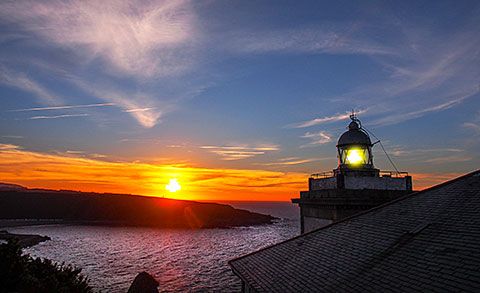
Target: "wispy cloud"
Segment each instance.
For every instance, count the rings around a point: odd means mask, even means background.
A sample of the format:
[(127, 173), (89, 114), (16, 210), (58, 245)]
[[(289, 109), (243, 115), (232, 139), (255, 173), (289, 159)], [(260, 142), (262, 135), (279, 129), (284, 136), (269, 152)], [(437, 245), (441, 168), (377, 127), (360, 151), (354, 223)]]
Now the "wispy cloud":
[(146, 128), (151, 128), (161, 121), (159, 120), (163, 114), (171, 110), (173, 106), (169, 105), (151, 107), (151, 105), (160, 105), (161, 101), (154, 99), (149, 95), (140, 93), (141, 94), (131, 94), (123, 92), (111, 87), (93, 87), (84, 81), (76, 80), (74, 82), (76, 86), (87, 93), (114, 104), (132, 117), (142, 126)]
[(6, 144), (0, 143), (0, 150), (16, 150), (21, 149), (20, 146), (15, 145), (11, 144)]
[(53, 105), (61, 103), (63, 99), (58, 96), (39, 84), (39, 83), (30, 78), (24, 74), (9, 70), (3, 67), (0, 67), (0, 82), (8, 86), (14, 87), (26, 92), (32, 93), (40, 102), (49, 105)]
[[(340, 105), (348, 108), (354, 102), (356, 107), (368, 109), (367, 115), (373, 117), (368, 124), (379, 126), (391, 125), (447, 110), (463, 103), (479, 94), (480, 59), (478, 57), (478, 48), (480, 44), (480, 34), (477, 28), (480, 24), (478, 18), (465, 20), (465, 25), (458, 31), (438, 33), (431, 27), (423, 25), (414, 26), (392, 16), (391, 21), (383, 21), (382, 25), (397, 42), (389, 45), (393, 52), (389, 55), (373, 54), (369, 56), (372, 61), (376, 63), (383, 72), (378, 73), (383, 77), (374, 82), (367, 82), (355, 87), (345, 86), (345, 91), (337, 96), (333, 97), (324, 96), (334, 105)], [(293, 127), (307, 127), (332, 121), (333, 115), (306, 121), (302, 123), (294, 124)], [(362, 35), (369, 35), (368, 31), (362, 30)]]
[[(138, 95), (133, 98), (126, 94), (110, 88), (95, 88), (80, 79), (71, 80), (77, 87), (85, 92), (97, 97), (102, 100), (107, 101), (106, 103), (99, 103), (79, 105), (67, 105), (57, 106), (39, 107), (11, 110), (11, 112), (45, 111), (52, 110), (62, 110), (114, 106), (121, 107), (127, 113), (128, 113), (143, 126), (149, 128), (155, 126), (158, 122), (163, 112), (157, 109), (159, 107), (142, 107), (146, 104), (150, 104), (154, 103), (151, 98), (146, 95)], [(24, 91), (32, 93), (42, 104), (53, 105), (64, 104), (63, 99), (52, 93), (38, 83), (21, 73), (10, 71), (5, 68), (0, 68), (0, 82), (20, 89)], [(39, 116), (29, 117), (30, 120), (89, 116), (91, 114), (67, 114), (63, 115)], [(169, 107), (164, 107), (165, 111)]]
[(322, 131), (318, 132), (313, 132), (315, 133), (308, 132), (303, 135), (302, 138), (306, 138), (310, 140), (311, 141), (307, 144), (301, 146), (304, 147), (320, 145), (328, 143), (332, 141), (332, 135), (328, 133), (325, 131)]
[(85, 117), (90, 115), (88, 114), (85, 113), (81, 114), (66, 114), (60, 115), (42, 116), (34, 116), (27, 119), (31, 120), (46, 119), (55, 119), (64, 118), (81, 117)]
[(473, 130), (475, 134), (476, 134), (480, 135), (480, 112), (478, 112), (475, 116), (470, 122), (466, 122), (462, 124), (463, 127), (467, 129)]
[(215, 146), (208, 145), (204, 146), (200, 146), (201, 149), (205, 149), (212, 153), (216, 154), (222, 157), (222, 160), (226, 160), (228, 161), (245, 159), (257, 156), (266, 154), (268, 152), (274, 151), (278, 151), (279, 147), (275, 145), (246, 146)]
[(445, 102), (435, 105), (419, 110), (394, 114), (375, 120), (370, 123), (372, 125), (387, 125), (394, 124), (424, 116), (425, 114), (437, 112), (446, 110), (451, 108), (463, 102), (467, 99), (479, 93), (479, 89), (477, 89), (472, 92), (465, 94), (455, 95)]
[(429, 148), (417, 149), (409, 147), (410, 148), (404, 147), (393, 147), (391, 153), (392, 155), (400, 157), (401, 156), (417, 157), (419, 155), (429, 155), (441, 153), (457, 153), (466, 151), (464, 149), (456, 148)]
[(122, 111), (127, 113), (138, 112), (142, 112), (154, 110), (156, 108), (147, 107), (149, 108), (143, 108), (129, 109)]
[[(41, 71), (48, 70), (55, 74), (60, 73), (69, 86), (76, 86), (75, 93), (79, 90), (108, 104), (117, 106), (132, 117), (143, 127), (150, 128), (159, 123), (162, 116), (176, 107), (177, 100), (183, 97), (182, 92), (189, 92), (191, 88), (178, 92), (170, 93), (167, 99), (152, 84), (190, 72), (197, 62), (197, 44), (202, 35), (197, 24), (197, 18), (191, 2), (187, 0), (159, 1), (141, 1), (125, 2), (113, 0), (99, 1), (52, 1), (42, 2), (25, 0), (0, 3), (0, 19), (8, 24), (7, 31), (29, 41), (28, 45), (41, 51), (58, 52), (72, 60), (80, 60), (78, 66), (72, 71), (70, 63), (52, 58), (47, 65), (36, 56), (26, 56), (32, 59), (28, 63), (29, 67), (36, 67)], [(22, 74), (14, 74), (3, 69), (0, 73), (0, 81), (33, 93), (41, 100), (42, 104), (55, 106), (65, 104), (63, 100), (52, 94), (49, 89), (52, 85), (46, 87)], [(92, 79), (91, 74), (93, 69), (99, 78)], [(132, 87), (124, 86), (125, 79)], [(62, 63), (59, 69), (54, 64)]]
[(303, 159), (296, 157), (292, 157), (290, 158), (284, 158), (280, 159), (276, 162), (264, 163), (259, 163), (256, 165), (269, 166), (287, 166), (298, 165), (316, 161), (321, 160), (319, 159), (313, 158), (307, 159)]
[(4, 135), (1, 137), (6, 138), (12, 138), (17, 139), (21, 139), (25, 138), (23, 136), (15, 135)]
[(127, 193), (157, 196), (165, 195), (165, 186), (171, 178), (177, 178), (182, 186), (182, 192), (174, 195), (178, 198), (185, 199), (232, 199), (255, 200), (289, 200), (293, 194), (306, 187), (307, 174), (290, 172), (279, 172), (256, 169), (219, 169), (136, 162), (109, 162), (92, 158), (79, 157), (75, 155), (51, 154), (23, 150), (15, 146), (0, 144), (0, 177), (5, 181), (19, 184), (29, 187), (61, 189), (70, 189), (86, 191)]
[[(449, 166), (458, 166), (460, 165), (455, 163), (470, 162), (475, 159), (471, 152), (470, 153), (467, 149), (450, 147), (426, 148), (422, 148), (402, 147), (398, 146), (391, 149), (393, 150), (388, 152), (389, 154), (401, 159), (404, 163), (408, 162), (421, 163), (425, 163), (424, 166), (431, 166), (443, 164), (452, 164)], [(379, 156), (384, 158), (383, 153)]]
[(362, 38), (354, 32), (358, 26), (350, 24), (346, 24), (328, 30), (323, 27), (287, 29), (279, 30), (248, 32), (243, 32), (235, 34), (230, 45), (232, 50), (236, 50), (245, 53), (268, 53), (275, 52), (298, 53), (322, 53), (345, 54), (387, 55), (396, 53), (392, 48), (380, 43), (376, 42), (371, 39)]
[(61, 110), (70, 109), (84, 108), (101, 107), (114, 106), (114, 104), (112, 103), (97, 103), (95, 104), (74, 105), (57, 106), (49, 107), (40, 107), (21, 109), (9, 110), (9, 112), (19, 112), (38, 111)]
[(260, 146), (256, 147), (240, 146), (215, 146), (205, 145), (207, 146), (202, 146), (199, 148), (206, 149), (217, 149), (236, 150), (243, 150), (248, 149), (252, 150), (265, 151), (274, 151), (279, 150), (279, 147), (275, 145)]
[[(334, 122), (349, 119), (351, 112), (348, 112), (348, 111), (343, 114), (336, 114), (332, 116), (321, 117), (306, 121), (294, 124), (287, 125), (286, 127), (289, 128), (304, 128), (322, 124)], [(366, 112), (368, 110), (363, 109), (355, 112), (357, 114), (362, 114)]]
[(474, 158), (473, 157), (465, 155), (453, 155), (449, 156), (444, 156), (433, 158), (431, 158), (423, 161), (426, 163), (435, 164), (453, 163), (470, 161)]
[(79, 51), (89, 55), (90, 60), (100, 57), (114, 70), (119, 73), (140, 76), (168, 75), (177, 73), (187, 68), (192, 60), (181, 54), (183, 48), (200, 34), (196, 33), (195, 18), (188, 1), (176, 0), (172, 1), (136, 1), (132, 2), (112, 1), (50, 1), (46, 2), (30, 1), (1, 2), (0, 7), (0, 17), (23, 28), (25, 33), (33, 33), (51, 44), (66, 49)]
[(84, 158), (103, 159), (108, 157), (108, 156), (101, 154), (93, 153), (89, 153), (84, 151), (78, 150), (68, 150), (64, 152), (55, 152), (57, 155), (64, 156), (79, 158)]
[(461, 125), (464, 127), (470, 129), (472, 129), (475, 133), (480, 134), (480, 124), (478, 124), (470, 122), (466, 122)]
[(162, 140), (153, 138), (123, 138), (119, 140), (119, 142), (136, 143), (140, 143), (155, 144), (159, 144), (163, 141)]

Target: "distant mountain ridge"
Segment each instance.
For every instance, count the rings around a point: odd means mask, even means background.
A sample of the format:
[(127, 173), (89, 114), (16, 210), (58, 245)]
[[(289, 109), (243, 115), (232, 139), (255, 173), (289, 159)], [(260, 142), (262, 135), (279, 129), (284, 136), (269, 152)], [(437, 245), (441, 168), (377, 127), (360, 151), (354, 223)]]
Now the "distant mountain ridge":
[(84, 192), (67, 190), (29, 189), (15, 184), (0, 183), (0, 220), (23, 219), (35, 219), (48, 220), (54, 219), (60, 223), (77, 224), (102, 225), (143, 226), (165, 228), (221, 228), (267, 224), (272, 223), (275, 218), (271, 216), (234, 208), (229, 205), (181, 200), (125, 194), (99, 193)]
[(5, 183), (0, 182), (0, 191), (4, 191), (21, 190), (27, 190), (27, 188), (17, 184)]

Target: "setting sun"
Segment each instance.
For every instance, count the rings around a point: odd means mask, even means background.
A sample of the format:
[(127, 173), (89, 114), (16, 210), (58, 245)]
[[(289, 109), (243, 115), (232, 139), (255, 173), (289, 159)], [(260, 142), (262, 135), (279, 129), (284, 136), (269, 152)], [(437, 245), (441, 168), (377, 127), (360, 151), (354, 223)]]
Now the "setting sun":
[(172, 179), (171, 178), (168, 184), (167, 184), (165, 188), (169, 191), (173, 193), (174, 192), (178, 191), (182, 188), (181, 187), (176, 178)]

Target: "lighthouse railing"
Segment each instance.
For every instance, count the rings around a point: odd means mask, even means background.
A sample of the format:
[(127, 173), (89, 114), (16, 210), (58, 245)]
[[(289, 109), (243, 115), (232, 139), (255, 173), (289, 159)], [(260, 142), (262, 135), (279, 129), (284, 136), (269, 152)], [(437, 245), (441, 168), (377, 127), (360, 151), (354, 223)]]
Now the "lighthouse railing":
[(408, 176), (408, 172), (400, 171), (399, 172), (395, 171), (380, 171), (380, 175), (381, 177), (385, 177), (402, 178)]
[(314, 179), (321, 179), (334, 177), (335, 175), (334, 171), (327, 171), (319, 173), (311, 174), (310, 177)]
[[(404, 177), (409, 176), (408, 172), (400, 171), (401, 172), (393, 171), (379, 171), (379, 176), (382, 177), (402, 178)], [(322, 179), (334, 177), (335, 175), (334, 171), (324, 171), (326, 172), (315, 173), (310, 175), (310, 178), (317, 179)]]

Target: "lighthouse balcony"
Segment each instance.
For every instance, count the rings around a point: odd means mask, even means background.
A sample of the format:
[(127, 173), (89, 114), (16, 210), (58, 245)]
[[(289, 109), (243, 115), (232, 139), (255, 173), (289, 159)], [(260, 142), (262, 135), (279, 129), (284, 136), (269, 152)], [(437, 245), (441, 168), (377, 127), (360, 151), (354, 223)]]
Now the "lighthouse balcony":
[(352, 174), (345, 174), (336, 170), (335, 171), (312, 174), (309, 179), (309, 191), (336, 189), (344, 189), (361, 190), (365, 189), (370, 190), (397, 190), (412, 191), (412, 183), (411, 176), (406, 172), (379, 171), (377, 176), (352, 176)]

